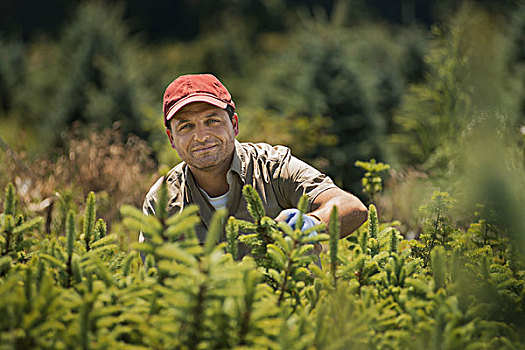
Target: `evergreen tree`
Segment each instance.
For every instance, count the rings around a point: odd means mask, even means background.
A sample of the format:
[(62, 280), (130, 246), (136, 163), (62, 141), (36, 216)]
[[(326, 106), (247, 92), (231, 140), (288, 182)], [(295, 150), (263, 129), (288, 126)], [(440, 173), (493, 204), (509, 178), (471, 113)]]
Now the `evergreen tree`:
[[(59, 44), (61, 54), (59, 58), (61, 81), (57, 84), (61, 87), (57, 92), (52, 109), (47, 113), (49, 122), (47, 132), (59, 137), (58, 130), (62, 130), (76, 120), (84, 124), (94, 124), (100, 128), (110, 127), (118, 121), (124, 134), (132, 132), (142, 137), (146, 136), (142, 124), (145, 120), (142, 104), (149, 102), (149, 92), (141, 86), (148, 67), (138, 60), (137, 42), (130, 34), (126, 23), (122, 20), (124, 8), (96, 1), (80, 4), (74, 17), (64, 29)], [(143, 64), (140, 70), (138, 64)]]

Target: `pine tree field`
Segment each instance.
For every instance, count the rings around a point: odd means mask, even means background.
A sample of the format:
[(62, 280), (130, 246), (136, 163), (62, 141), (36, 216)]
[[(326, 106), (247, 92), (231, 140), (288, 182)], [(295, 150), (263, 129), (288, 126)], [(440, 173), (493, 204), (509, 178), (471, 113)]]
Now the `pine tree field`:
[[(429, 214), (420, 240), (404, 240), (394, 222), (381, 222), (374, 204), (370, 204), (368, 221), (354, 234), (341, 241), (334, 207), (330, 227), (315, 227), (303, 232), (267, 217), (256, 191), (247, 185), (243, 190), (253, 222), (224, 217), (224, 212), (216, 212), (204, 245), (199, 245), (193, 226), (199, 221), (195, 207), (186, 208), (180, 215), (166, 218), (167, 188), (158, 203), (157, 217), (145, 216), (133, 206), (121, 207), (124, 225), (144, 233), (148, 239), (125, 252), (119, 248), (116, 234), (107, 231), (105, 221), (97, 218), (94, 192), (88, 194), (84, 212), (69, 211), (63, 224), (64, 232), (43, 233), (41, 217), (27, 218), (19, 214), (14, 186), (9, 184), (5, 191), (1, 236), (0, 283), (1, 306), (0, 337), (2, 349), (355, 349), (517, 349), (525, 347), (525, 270), (519, 252), (514, 252), (508, 239), (482, 215), (464, 231), (451, 225), (447, 213), (452, 201), (447, 193), (435, 192), (424, 210)], [(322, 268), (315, 263), (317, 257), (311, 254), (314, 242), (323, 242), (327, 251), (321, 253)], [(238, 260), (239, 241), (251, 247), (251, 255)], [(225, 219), (225, 241), (218, 245)], [(306, 196), (297, 206), (304, 211)], [(313, 229), (326, 233), (310, 236)]]
[[(23, 2), (5, 1), (0, 7), (0, 326), (0, 349), (334, 349), (425, 349), (432, 350), (525, 349), (525, 2), (521, 0), (405, 0), (401, 1), (327, 0), (230, 0), (76, 1)], [(167, 85), (179, 74), (213, 72), (229, 89), (237, 107), (241, 142), (264, 142), (288, 146), (293, 154), (328, 175), (339, 187), (358, 196), (368, 208), (368, 221), (351, 234), (341, 239), (335, 206), (330, 223), (301, 231), (268, 217), (257, 191), (248, 185), (243, 191), (252, 220), (245, 222), (218, 210), (202, 245), (197, 239), (198, 207), (189, 207), (178, 215), (167, 216), (168, 193), (164, 185), (155, 216), (145, 216), (140, 208), (149, 187), (180, 160), (165, 136), (161, 97)], [(304, 213), (308, 205), (305, 197), (295, 206)], [(139, 231), (147, 238), (138, 243)]]

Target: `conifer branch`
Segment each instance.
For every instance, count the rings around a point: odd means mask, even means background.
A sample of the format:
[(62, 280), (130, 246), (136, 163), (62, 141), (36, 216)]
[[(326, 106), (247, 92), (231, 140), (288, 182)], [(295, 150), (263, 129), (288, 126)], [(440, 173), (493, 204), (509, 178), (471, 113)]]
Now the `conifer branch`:
[(445, 283), (446, 261), (446, 252), (443, 246), (439, 246), (434, 248), (431, 252), (431, 265), (434, 282), (435, 289), (436, 291), (441, 288), (445, 288)]
[(86, 203), (83, 228), (84, 241), (86, 249), (89, 253), (91, 237), (95, 223), (96, 215), (96, 201), (95, 194), (92, 190), (88, 195)]
[(398, 246), (398, 242), (397, 233), (395, 229), (393, 228), (390, 229), (389, 253), (392, 254), (397, 252)]
[(79, 260), (78, 256), (74, 255), (72, 259), (72, 263), (71, 267), (72, 273), (75, 283), (80, 283), (82, 280), (82, 268), (80, 262), (80, 258)]
[(69, 288), (70, 286), (72, 274), (72, 258), (74, 249), (74, 245), (76, 240), (75, 217), (73, 210), (70, 210), (67, 215), (66, 224), (66, 237), (67, 257), (66, 272), (67, 276), (66, 287)]
[(42, 217), (38, 217), (26, 222), (21, 225), (14, 228), (13, 232), (15, 235), (19, 235), (32, 230), (37, 229), (40, 227), (43, 222), (43, 218)]
[(338, 210), (336, 206), (334, 206), (330, 215), (329, 229), (330, 239), (330, 270), (332, 277), (333, 285), (335, 289), (337, 286), (337, 278), (336, 273), (337, 265), (338, 247), (338, 243), (340, 235), (340, 231), (339, 226), (340, 225), (338, 217)]
[[(290, 275), (292, 269), (293, 263), (292, 259), (289, 257), (286, 262), (285, 272), (282, 281), (280, 288), (280, 293), (278, 301), (278, 306), (280, 306), (282, 301), (283, 301), (287, 285), (289, 275)], [(294, 245), (293, 249), (294, 247), (295, 249), (295, 243)]]
[(9, 270), (11, 267), (12, 261), (11, 257), (7, 256), (4, 256), (0, 258), (0, 277), (6, 275)]
[(239, 229), (234, 217), (229, 217), (226, 227), (226, 234), (227, 242), (226, 251), (231, 254), (234, 260), (238, 260), (238, 243), (237, 239), (239, 234)]
[(223, 228), (224, 219), (227, 213), (224, 209), (215, 212), (213, 216), (207, 233), (205, 242), (204, 247), (204, 254), (207, 255), (211, 253), (219, 241)]
[(15, 226), (15, 222), (13, 216), (11, 215), (5, 215), (4, 220), (3, 230), (5, 234), (5, 242), (4, 251), (1, 255), (5, 256), (9, 253), (10, 249), (11, 241), (13, 235), (13, 231)]
[(361, 235), (360, 238), (359, 244), (360, 244), (362, 252), (365, 254), (367, 253), (368, 249), (368, 231), (364, 230)]
[(243, 271), (243, 275), (244, 295), (243, 299), (244, 303), (244, 307), (241, 313), (239, 325), (239, 345), (247, 345), (247, 337), (250, 331), (253, 304), (255, 300), (255, 295), (257, 286), (258, 278), (256, 274), (253, 270), (248, 269)]
[(188, 348), (191, 350), (197, 349), (202, 337), (202, 332), (204, 316), (204, 304), (206, 297), (207, 288), (204, 282), (199, 285), (197, 294), (195, 300), (195, 305), (192, 311), (193, 320), (191, 326), (188, 342)]
[(378, 235), (378, 217), (377, 210), (374, 204), (370, 204), (368, 214), (368, 237), (372, 238), (377, 239)]
[(96, 224), (95, 227), (96, 236), (95, 237), (95, 241), (97, 241), (105, 237), (107, 233), (107, 226), (103, 219), (99, 219)]
[(37, 291), (37, 293), (39, 292), (41, 287), (43, 278), (44, 278), (45, 272), (45, 265), (42, 260), (42, 259), (39, 258), (38, 260), (36, 276), (35, 277), (35, 283)]
[(126, 257), (122, 265), (122, 272), (124, 276), (128, 276), (131, 270), (132, 264), (132, 262), (136, 259), (138, 255), (136, 251), (131, 251)]
[(32, 269), (30, 268), (26, 268), (25, 271), (24, 289), (24, 293), (26, 298), (26, 312), (30, 312), (32, 309), (33, 305), (33, 301), (32, 280)]
[(256, 190), (250, 185), (245, 185), (242, 191), (245, 198), (247, 202), (247, 209), (250, 214), (256, 223), (259, 223), (262, 218), (266, 215), (265, 210), (260, 197)]
[(16, 201), (15, 190), (14, 186), (10, 181), (5, 188), (4, 210), (4, 215), (10, 215), (14, 217), (15, 216), (16, 206)]
[(91, 327), (90, 316), (93, 306), (94, 301), (92, 295), (88, 295), (88, 300), (85, 300), (81, 307), (80, 320), (80, 345), (83, 350), (87, 350), (91, 349), (90, 342), (89, 332)]
[(158, 199), (156, 203), (156, 216), (158, 217), (162, 224), (165, 229), (166, 225), (165, 221), (167, 218), (168, 213), (167, 209), (168, 201), (168, 197), (167, 180), (166, 176), (164, 176), (158, 194)]

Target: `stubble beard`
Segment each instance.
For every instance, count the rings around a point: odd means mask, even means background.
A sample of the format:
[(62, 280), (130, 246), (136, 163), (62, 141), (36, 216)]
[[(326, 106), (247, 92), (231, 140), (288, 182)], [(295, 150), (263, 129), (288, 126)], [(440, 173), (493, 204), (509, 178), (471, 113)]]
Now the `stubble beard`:
[(186, 162), (190, 167), (203, 172), (213, 172), (222, 168), (229, 168), (232, 154), (234, 147), (233, 142), (219, 142), (216, 146), (217, 149), (212, 149), (201, 156), (194, 156), (192, 151), (190, 153), (190, 157)]

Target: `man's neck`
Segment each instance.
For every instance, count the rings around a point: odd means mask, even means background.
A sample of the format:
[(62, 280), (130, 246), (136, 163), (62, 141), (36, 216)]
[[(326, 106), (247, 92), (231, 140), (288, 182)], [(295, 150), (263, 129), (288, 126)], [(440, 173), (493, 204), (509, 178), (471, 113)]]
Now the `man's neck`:
[(199, 169), (189, 166), (189, 168), (198, 186), (203, 190), (211, 197), (217, 197), (227, 193), (229, 189), (229, 185), (227, 181), (227, 174), (230, 168), (231, 163), (233, 158), (233, 154), (229, 161), (227, 161), (220, 165), (216, 168), (208, 169)]

